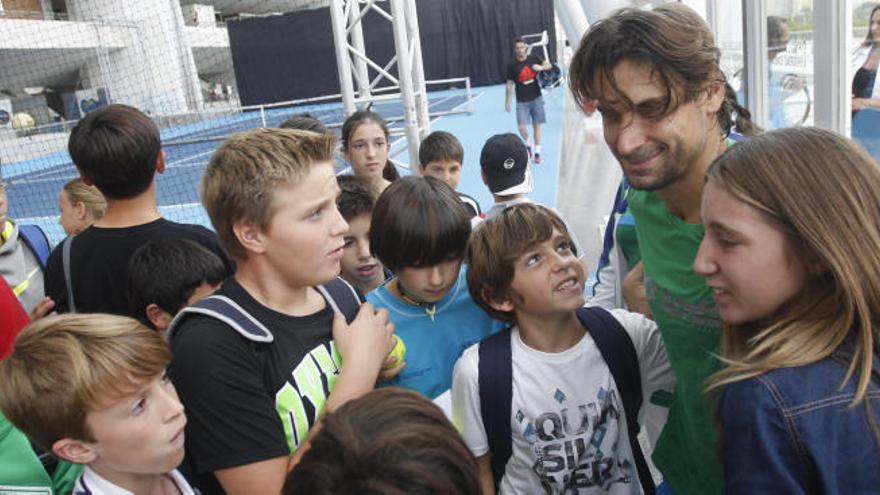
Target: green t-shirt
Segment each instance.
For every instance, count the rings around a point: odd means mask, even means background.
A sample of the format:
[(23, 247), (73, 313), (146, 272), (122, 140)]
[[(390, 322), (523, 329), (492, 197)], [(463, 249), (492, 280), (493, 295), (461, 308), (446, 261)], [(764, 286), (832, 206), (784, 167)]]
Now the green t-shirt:
[(23, 433), (12, 425), (4, 416), (0, 413), (0, 467), (0, 493), (26, 493), (30, 495), (41, 494), (68, 494), (72, 491), (75, 481), (82, 471), (82, 466), (60, 461), (52, 476), (47, 473), (34, 451), (29, 441)]
[(676, 388), (667, 423), (657, 443), (653, 459), (677, 495), (721, 493), (723, 488), (722, 469), (716, 454), (716, 428), (713, 420), (714, 406), (703, 394), (707, 377), (719, 369), (719, 361), (715, 356), (720, 350), (720, 317), (704, 278), (694, 273), (693, 263), (704, 232), (702, 224), (689, 224), (669, 212), (663, 200), (653, 192), (632, 190), (629, 195), (629, 205), (635, 220), (638, 241), (645, 267), (645, 284), (649, 305), (663, 337), (669, 359), (677, 380)]
[(638, 243), (634, 218), (628, 205), (623, 214), (618, 218), (615, 233), (617, 244), (619, 245), (625, 259), (625, 263), (627, 267), (627, 271), (631, 271), (641, 260), (641, 255)]

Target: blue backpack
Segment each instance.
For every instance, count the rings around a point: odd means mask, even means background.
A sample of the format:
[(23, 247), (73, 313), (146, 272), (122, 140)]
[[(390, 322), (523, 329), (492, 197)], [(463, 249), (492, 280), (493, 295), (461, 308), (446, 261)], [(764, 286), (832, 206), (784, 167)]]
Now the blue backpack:
[[(582, 325), (587, 328), (611, 373), (618, 388), (626, 416), (629, 441), (644, 494), (654, 495), (656, 491), (651, 474), (638, 440), (639, 429), (638, 415), (642, 402), (642, 391), (640, 369), (636, 350), (630, 337), (611, 313), (601, 307), (583, 307), (577, 310), (577, 316)], [(512, 454), (511, 412), (513, 383), (512, 371), (511, 326), (487, 338), (479, 344), (478, 382), (482, 421), (487, 435), (492, 469), (496, 488), (503, 477), (506, 465)]]
[(41, 268), (45, 271), (47, 263), (51, 250), (49, 239), (43, 230), (38, 225), (19, 225), (19, 237), (31, 250), (39, 261)]

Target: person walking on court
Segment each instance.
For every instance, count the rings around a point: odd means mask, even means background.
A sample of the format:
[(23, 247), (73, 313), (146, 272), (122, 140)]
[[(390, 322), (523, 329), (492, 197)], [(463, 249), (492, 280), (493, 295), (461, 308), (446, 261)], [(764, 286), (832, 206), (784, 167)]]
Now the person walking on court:
[[(520, 135), (529, 147), (529, 151), (533, 156), (534, 163), (538, 164), (542, 162), (540, 145), (541, 141), (541, 125), (546, 122), (543, 100), (537, 75), (539, 71), (552, 69), (552, 65), (549, 61), (540, 59), (534, 55), (528, 53), (528, 48), (523, 38), (518, 37), (514, 39), (514, 60), (507, 65), (506, 84), (505, 108), (508, 113), (511, 109), (511, 97), (515, 87), (517, 123)], [(534, 131), (534, 149), (529, 143), (529, 134), (528, 125), (530, 121)]]

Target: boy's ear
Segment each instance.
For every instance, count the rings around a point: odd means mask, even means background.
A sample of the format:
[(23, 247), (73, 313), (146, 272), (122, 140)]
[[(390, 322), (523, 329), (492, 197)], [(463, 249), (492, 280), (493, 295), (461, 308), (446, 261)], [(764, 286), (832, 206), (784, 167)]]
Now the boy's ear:
[(85, 220), (86, 216), (86, 206), (84, 202), (80, 201), (73, 205), (76, 218), (79, 220)]
[(250, 252), (263, 254), (266, 250), (264, 243), (264, 237), (261, 229), (253, 222), (245, 220), (238, 220), (233, 225), (233, 232), (241, 245)]
[(165, 157), (164, 150), (160, 149), (157, 157), (156, 166), (156, 172), (160, 174), (164, 173), (165, 167)]
[(164, 330), (167, 329), (172, 319), (172, 315), (166, 311), (162, 309), (155, 303), (151, 303), (146, 307), (145, 311), (147, 318), (160, 333)]
[(484, 296), (490, 307), (497, 311), (502, 312), (511, 312), (515, 309), (513, 302), (509, 296), (499, 297), (497, 296), (493, 297), (489, 297), (485, 293)]
[(93, 444), (79, 440), (75, 440), (68, 438), (63, 438), (52, 444), (52, 452), (61, 459), (77, 464), (87, 464), (93, 462), (98, 456)]

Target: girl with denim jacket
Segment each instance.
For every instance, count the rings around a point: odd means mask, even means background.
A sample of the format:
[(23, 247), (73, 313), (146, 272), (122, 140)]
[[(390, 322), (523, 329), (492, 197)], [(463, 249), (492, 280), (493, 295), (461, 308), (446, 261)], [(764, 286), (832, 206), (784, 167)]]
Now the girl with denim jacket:
[(880, 320), (880, 170), (868, 154), (854, 143), (829, 131), (812, 128), (790, 128), (752, 138), (728, 150), (710, 166), (700, 212), (706, 229), (695, 263), (695, 272), (705, 276), (725, 326), (722, 335), (722, 359), (727, 366), (712, 377), (708, 390), (720, 393), (721, 448), (726, 493), (877, 493), (880, 488), (880, 366), (877, 325)]

